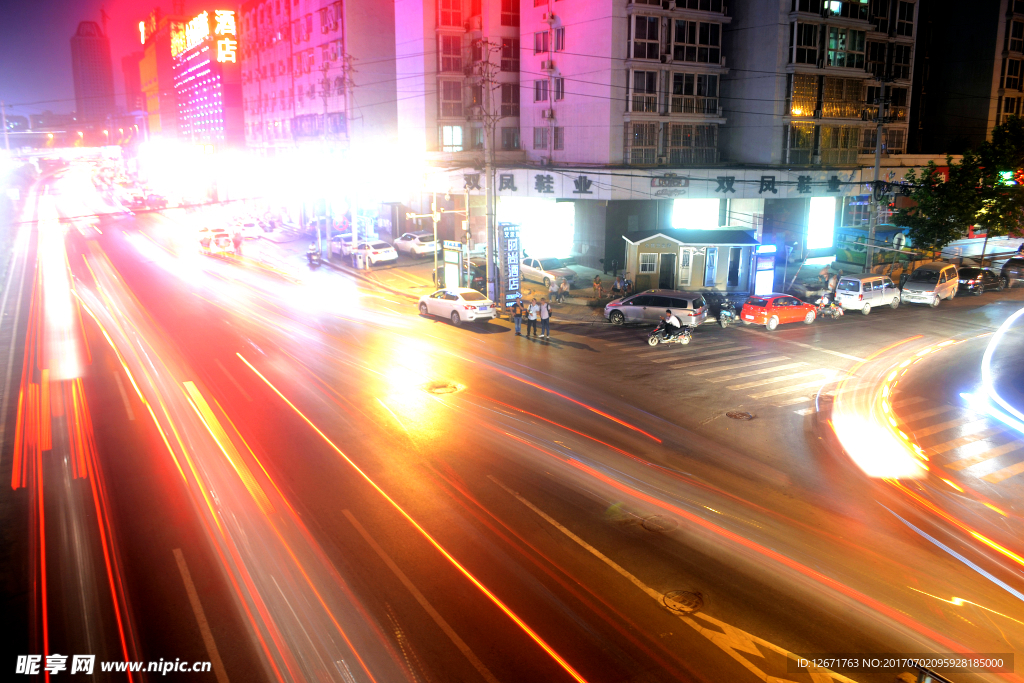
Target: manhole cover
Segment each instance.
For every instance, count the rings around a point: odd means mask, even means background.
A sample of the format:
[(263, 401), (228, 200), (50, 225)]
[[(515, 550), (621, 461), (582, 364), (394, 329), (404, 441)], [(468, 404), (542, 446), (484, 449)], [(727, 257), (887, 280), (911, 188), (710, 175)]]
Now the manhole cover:
[(451, 382), (437, 381), (426, 384), (424, 388), (428, 393), (437, 394), (449, 394), (458, 392), (463, 388), (461, 385)]
[(666, 607), (671, 610), (678, 613), (691, 613), (695, 612), (703, 607), (703, 597), (700, 593), (680, 590), (674, 590), (664, 595), (663, 601)]
[(665, 533), (673, 530), (678, 527), (678, 522), (671, 518), (659, 515), (654, 515), (644, 519), (642, 525), (646, 530), (653, 532)]
[(754, 417), (754, 415), (748, 412), (730, 411), (726, 413), (727, 418), (738, 420), (752, 420)]

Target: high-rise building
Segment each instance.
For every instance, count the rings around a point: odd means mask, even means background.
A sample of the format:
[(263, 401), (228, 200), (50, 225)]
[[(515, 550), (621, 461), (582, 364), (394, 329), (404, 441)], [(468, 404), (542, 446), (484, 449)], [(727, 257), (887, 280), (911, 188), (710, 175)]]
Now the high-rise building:
[(72, 60), (72, 67), (78, 120), (88, 123), (101, 122), (115, 113), (115, 106), (113, 76), (109, 42), (98, 24), (90, 20), (79, 23), (76, 33), (70, 40)]
[(143, 52), (134, 52), (122, 57), (122, 70), (125, 86), (125, 106), (127, 112), (143, 110), (145, 102), (142, 94), (140, 70), (140, 63), (143, 57)]
[(239, 30), (246, 140), (250, 147), (265, 149), (290, 148), (306, 142), (348, 144), (358, 137), (368, 144), (394, 138), (396, 127), (394, 2), (344, 3), (337, 0), (253, 0), (242, 5)]
[(174, 62), (171, 50), (172, 34), (180, 32), (184, 24), (183, 20), (176, 16), (163, 16), (159, 10), (155, 10), (143, 21), (139, 21), (140, 41), (144, 47), (143, 55), (139, 63), (140, 86), (144, 102), (143, 108), (148, 114), (149, 136), (176, 139), (178, 135), (178, 109), (174, 83)]

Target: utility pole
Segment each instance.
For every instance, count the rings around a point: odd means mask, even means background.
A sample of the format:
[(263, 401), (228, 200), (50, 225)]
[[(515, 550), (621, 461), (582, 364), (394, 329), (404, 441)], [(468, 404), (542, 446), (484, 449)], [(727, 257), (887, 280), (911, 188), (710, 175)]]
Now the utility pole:
[[(323, 101), (323, 115), (322, 134), (325, 141), (328, 139), (328, 100), (330, 92), (330, 81), (329, 77), (330, 61), (324, 60), (321, 66), (322, 79), (321, 80), (321, 94)], [(333, 215), (329, 209), (327, 196), (324, 197), (324, 224), (325, 240), (327, 244), (327, 260), (332, 261), (331, 238), (331, 234)], [(353, 247), (357, 246), (353, 242)]]
[[(437, 207), (437, 196), (435, 191), (432, 195), (431, 213), (427, 214), (420, 214), (406, 213), (406, 219), (413, 220), (423, 218), (431, 218), (433, 223), (434, 251), (434, 271), (433, 280), (436, 288), (439, 286), (437, 274), (437, 228), (438, 224), (441, 219), (441, 212)], [(444, 286), (448, 286), (447, 282)]]
[(5, 103), (2, 101), (0, 101), (0, 119), (2, 119), (3, 130), (5, 150), (9, 152), (10, 150), (8, 130), (7, 122), (6, 118)]
[(495, 79), (496, 65), (491, 62), (491, 52), (502, 50), (500, 45), (494, 45), (485, 39), (482, 43), (483, 61), (480, 65), (483, 95), (483, 110), (481, 114), (484, 131), (484, 164), (486, 215), (487, 296), (498, 305), (504, 305), (497, 298), (497, 287), (494, 262), (494, 249), (496, 241), (496, 232), (494, 198), (494, 174), (493, 145), (496, 126), (501, 117), (500, 111), (495, 114), (492, 108), (492, 91), (500, 86)]
[(869, 207), (869, 222), (868, 235), (865, 256), (865, 272), (871, 272), (873, 262), (875, 237), (878, 218), (880, 187), (880, 165), (883, 129), (883, 124), (888, 123), (888, 116), (889, 98), (886, 93), (885, 81), (880, 78), (879, 97), (875, 99), (876, 109), (876, 139), (874, 165), (874, 172)]

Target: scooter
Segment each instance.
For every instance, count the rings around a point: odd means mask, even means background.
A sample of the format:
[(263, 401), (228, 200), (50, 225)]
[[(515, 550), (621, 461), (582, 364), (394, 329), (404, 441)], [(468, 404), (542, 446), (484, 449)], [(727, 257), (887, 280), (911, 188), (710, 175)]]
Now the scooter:
[(651, 347), (656, 346), (660, 343), (670, 343), (677, 342), (683, 345), (689, 344), (692, 338), (692, 332), (690, 327), (684, 325), (682, 327), (669, 332), (664, 321), (661, 321), (657, 327), (649, 334), (648, 343)]
[(321, 265), (322, 257), (320, 251), (314, 247), (307, 251), (307, 257), (310, 267), (318, 267)]
[(740, 322), (740, 317), (733, 303), (727, 300), (722, 303), (718, 317), (718, 321), (722, 329)]
[(828, 317), (834, 320), (844, 316), (844, 309), (829, 299), (828, 295), (822, 295), (815, 303), (816, 307), (815, 312), (817, 318)]

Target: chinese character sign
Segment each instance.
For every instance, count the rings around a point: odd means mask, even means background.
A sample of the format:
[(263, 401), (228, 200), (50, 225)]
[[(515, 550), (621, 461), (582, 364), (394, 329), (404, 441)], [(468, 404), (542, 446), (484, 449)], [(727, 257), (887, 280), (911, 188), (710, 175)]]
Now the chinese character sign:
[(505, 264), (505, 293), (504, 302), (507, 307), (520, 297), (520, 274), (519, 270), (520, 262), (519, 226), (512, 224), (502, 224), (502, 230)]
[(215, 25), (214, 34), (217, 36), (225, 36), (217, 41), (217, 61), (236, 63), (236, 57), (237, 41), (229, 36), (236, 36), (235, 12), (228, 10), (215, 10)]

